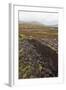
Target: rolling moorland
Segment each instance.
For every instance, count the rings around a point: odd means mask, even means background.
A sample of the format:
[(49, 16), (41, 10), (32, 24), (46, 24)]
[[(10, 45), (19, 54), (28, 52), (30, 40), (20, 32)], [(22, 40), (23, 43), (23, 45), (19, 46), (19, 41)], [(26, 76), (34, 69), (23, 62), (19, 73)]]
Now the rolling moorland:
[(50, 26), (44, 25), (40, 23), (33, 22), (29, 23), (25, 22), (24, 23), (20, 23), (19, 26), (19, 70), (18, 68), (19, 72), (19, 79), (35, 78), (40, 78), (53, 77), (57, 77), (58, 75), (58, 29), (57, 25)]

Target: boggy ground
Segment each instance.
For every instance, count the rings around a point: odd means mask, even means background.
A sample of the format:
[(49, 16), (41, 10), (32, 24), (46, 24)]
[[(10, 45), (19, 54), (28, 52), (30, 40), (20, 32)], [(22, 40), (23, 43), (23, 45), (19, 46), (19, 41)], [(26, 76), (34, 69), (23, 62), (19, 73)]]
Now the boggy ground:
[(34, 39), (31, 39), (27, 38), (29, 39), (24, 39), (19, 41), (19, 79), (34, 78), (50, 77), (57, 77), (58, 75), (58, 55), (56, 51), (49, 47), (47, 47), (49, 46), (45, 44), (38, 40)]

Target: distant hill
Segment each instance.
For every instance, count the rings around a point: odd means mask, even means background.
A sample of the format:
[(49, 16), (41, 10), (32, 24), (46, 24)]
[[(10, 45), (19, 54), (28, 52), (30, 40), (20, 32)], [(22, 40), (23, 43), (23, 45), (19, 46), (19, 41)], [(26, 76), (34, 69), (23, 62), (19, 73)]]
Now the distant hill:
[(26, 28), (30, 29), (34, 29), (45, 28), (47, 26), (45, 25), (44, 25), (38, 22), (21, 22), (23, 23), (19, 23), (19, 27), (22, 28), (28, 29)]
[(45, 25), (38, 22), (21, 22), (23, 23), (19, 23), (19, 28), (20, 32), (23, 31), (27, 30), (30, 31), (39, 31), (42, 30), (40, 31), (51, 30), (58, 30), (58, 25)]
[(58, 24), (54, 25), (49, 25), (49, 27), (58, 27)]

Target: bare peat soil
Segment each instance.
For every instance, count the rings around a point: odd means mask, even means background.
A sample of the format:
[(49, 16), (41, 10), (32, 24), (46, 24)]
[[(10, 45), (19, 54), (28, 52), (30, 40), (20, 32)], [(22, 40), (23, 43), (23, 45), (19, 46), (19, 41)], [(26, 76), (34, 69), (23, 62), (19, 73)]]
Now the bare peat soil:
[(49, 47), (38, 40), (32, 39), (25, 39), (21, 41), (20, 39), (19, 44), (19, 79), (33, 78), (37, 78), (52, 77), (57, 77), (58, 75), (58, 54), (55, 52), (57, 51), (55, 51)]

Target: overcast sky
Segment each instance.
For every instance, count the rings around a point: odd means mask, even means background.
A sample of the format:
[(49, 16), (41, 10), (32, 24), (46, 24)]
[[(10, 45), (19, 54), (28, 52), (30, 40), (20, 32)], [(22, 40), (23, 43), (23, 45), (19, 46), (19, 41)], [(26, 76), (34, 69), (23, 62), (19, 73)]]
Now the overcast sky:
[(39, 22), (43, 24), (50, 25), (54, 25), (58, 24), (58, 14), (56, 13), (51, 13), (37, 12), (28, 12), (20, 11), (19, 14), (19, 22)]

